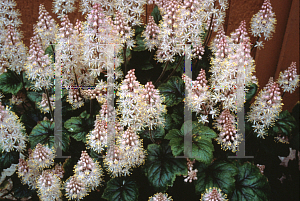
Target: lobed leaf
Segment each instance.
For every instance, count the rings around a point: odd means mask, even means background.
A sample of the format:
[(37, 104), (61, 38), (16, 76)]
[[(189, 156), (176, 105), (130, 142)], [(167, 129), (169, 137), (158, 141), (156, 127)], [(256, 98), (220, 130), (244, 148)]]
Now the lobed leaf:
[(178, 104), (183, 101), (184, 97), (184, 83), (182, 79), (180, 77), (176, 76), (172, 76), (168, 81), (169, 82), (161, 84), (158, 88), (160, 93), (165, 97), (165, 102), (167, 107), (171, 107)]
[(260, 173), (260, 170), (254, 165), (248, 162), (247, 162), (242, 165), (237, 162), (236, 161), (236, 166), (238, 169), (238, 173), (236, 177), (236, 180), (235, 189), (232, 195), (230, 200), (235, 201), (246, 201), (250, 200), (263, 201), (268, 200), (268, 195), (269, 191), (270, 191), (268, 182), (266, 177)]
[(135, 181), (127, 177), (116, 177), (109, 180), (102, 196), (102, 198), (109, 200), (126, 201), (137, 201), (139, 192), (138, 193), (138, 188)]
[(19, 76), (12, 71), (8, 70), (7, 71), (7, 72), (1, 74), (0, 77), (0, 90), (5, 93), (10, 93), (14, 95), (16, 95), (23, 87), (23, 85), (21, 81), (17, 78)]
[(235, 187), (235, 178), (234, 176), (238, 173), (237, 169), (234, 164), (224, 161), (214, 161), (212, 164), (208, 165), (202, 164), (204, 163), (199, 164), (196, 168), (198, 170), (197, 177), (198, 178), (195, 182), (195, 189), (197, 194), (205, 193), (203, 192), (210, 187), (217, 187), (221, 189), (224, 193), (228, 194), (232, 193)]
[(182, 154), (183, 154), (184, 148), (184, 126), (191, 127), (192, 127), (192, 156), (190, 157), (195, 157), (197, 161), (204, 162), (205, 164), (209, 164), (212, 161), (214, 148), (212, 143), (212, 139), (216, 137), (217, 137), (216, 133), (208, 127), (207, 127), (202, 124), (200, 124), (193, 120), (192, 125), (188, 122), (182, 125), (181, 130), (175, 129), (170, 130), (168, 134), (166, 135), (165, 139), (169, 139), (170, 141), (169, 145), (171, 146), (172, 152), (174, 156), (178, 156)]
[(170, 146), (167, 145), (167, 142), (163, 142), (161, 145), (155, 144), (149, 144), (147, 149), (148, 155), (147, 160), (145, 166), (145, 172), (149, 182), (154, 187), (156, 191), (161, 192), (165, 192), (169, 186), (173, 184), (177, 175), (187, 175), (187, 169), (186, 160), (181, 158), (175, 158), (172, 154)]

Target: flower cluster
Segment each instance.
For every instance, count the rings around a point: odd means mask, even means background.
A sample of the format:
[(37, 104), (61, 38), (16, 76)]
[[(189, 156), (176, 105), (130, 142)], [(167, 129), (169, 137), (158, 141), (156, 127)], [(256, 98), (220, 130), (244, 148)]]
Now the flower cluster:
[(148, 201), (173, 201), (172, 197), (170, 196), (169, 198), (167, 193), (163, 193), (159, 192), (161, 193), (157, 193), (150, 197)]
[(299, 84), (299, 75), (297, 75), (297, 73), (296, 62), (292, 62), (289, 68), (282, 73), (281, 71), (278, 79), (277, 82), (279, 85), (283, 90), (285, 92), (293, 93), (298, 86)]
[[(227, 0), (222, 0), (218, 1), (214, 0), (196, 1), (191, 0), (180, 2), (182, 1), (168, 0), (169, 1), (154, 0), (147, 3), (154, 3), (158, 6), (163, 19), (159, 25), (159, 32), (156, 43), (159, 44), (156, 59), (160, 62), (174, 62), (174, 56), (177, 54), (183, 56), (186, 43), (192, 43), (192, 55), (188, 55), (188, 57), (201, 59), (204, 51), (202, 38), (206, 30), (215, 32), (220, 28), (224, 21), (225, 17), (225, 11), (228, 6)], [(153, 43), (152, 39), (146, 36), (146, 43), (149, 44)], [(204, 45), (206, 43), (209, 41), (204, 41)], [(151, 45), (152, 49), (155, 46)]]
[(216, 57), (211, 59), (212, 68), (210, 70), (212, 74), (210, 81), (210, 85), (213, 90), (213, 98), (218, 102), (222, 102), (222, 106), (235, 112), (241, 109), (245, 101), (246, 86), (248, 86), (252, 83), (257, 81), (254, 75), (255, 69), (254, 61), (250, 55), (250, 40), (246, 33), (245, 22), (242, 21), (240, 26), (235, 32), (231, 34), (231, 38), (226, 36), (224, 30), (220, 29), (216, 38), (212, 44), (212, 49)]
[[(22, 23), (20, 19), (19, 18), (20, 14), (19, 10), (15, 9), (16, 5), (17, 5), (15, 1), (13, 0), (3, 0), (0, 5), (0, 26), (1, 30), (4, 30), (4, 29), (7, 25), (12, 24), (15, 26), (13, 27), (19, 27)], [(0, 36), (1, 36), (0, 38), (3, 39), (4, 35), (2, 35), (2, 33), (5, 34), (5, 31), (3, 32), (1, 32)], [(1, 42), (3, 41), (1, 40), (0, 40)]]
[(77, 0), (54, 0), (53, 5), (53, 13), (58, 14), (58, 18), (60, 18), (64, 15), (68, 13), (72, 13), (76, 8), (74, 5), (76, 1)]
[(122, 13), (124, 17), (128, 22), (129, 25), (132, 26), (138, 25), (138, 26), (142, 24), (141, 19), (141, 17), (144, 13), (145, 12), (144, 7), (146, 4), (146, 0), (114, 0), (113, 5), (115, 10), (117, 10)]
[(14, 112), (10, 111), (8, 107), (4, 107), (0, 101), (0, 146), (2, 150), (2, 152), (8, 152), (16, 150), (17, 151), (22, 152), (25, 148), (26, 146), (27, 136), (25, 132), (25, 128), (22, 123), (21, 123), (19, 118)]
[(18, 175), (23, 183), (29, 185), (30, 188), (34, 190), (34, 189), (38, 188), (38, 193), (42, 201), (43, 200), (54, 200), (61, 196), (60, 189), (60, 178), (62, 178), (64, 173), (62, 166), (56, 164), (55, 168), (44, 170), (42, 169), (51, 167), (54, 163), (54, 151), (48, 147), (40, 144), (37, 144), (34, 150), (29, 149), (28, 151), (29, 157), (26, 161), (22, 158), (19, 159), (18, 170)]
[(32, 158), (34, 165), (35, 163), (36, 168), (43, 169), (51, 166), (54, 164), (55, 152), (54, 150), (49, 148), (48, 146), (44, 146), (39, 143), (38, 143), (33, 151), (32, 150), (31, 157)]
[(128, 22), (120, 11), (117, 11), (115, 16), (114, 23), (118, 32), (120, 33), (121, 41), (119, 41), (123, 44), (126, 44), (127, 47), (131, 49), (133, 47), (134, 43), (134, 42), (133, 38), (132, 38), (134, 34), (131, 28), (128, 23)]
[(79, 95), (81, 95), (79, 89), (80, 88), (69, 88), (68, 91), (67, 102), (69, 102), (72, 106), (73, 109), (75, 109), (79, 108), (84, 105), (84, 99)]
[(178, 18), (179, 13), (178, 12), (179, 7), (180, 9), (181, 3), (181, 2), (174, 0), (167, 0), (162, 4), (158, 4), (160, 3), (155, 1), (156, 5), (157, 4), (161, 11), (163, 20), (161, 21), (159, 25), (160, 29), (160, 32), (158, 36), (159, 44), (158, 49), (156, 55), (156, 59), (161, 63), (168, 61), (171, 62), (175, 62), (174, 58), (175, 54), (180, 52), (182, 55), (184, 50), (184, 45), (180, 44), (177, 44), (176, 29), (175, 30), (176, 24), (175, 19)]
[(3, 52), (0, 48), (2, 56), (0, 60), (2, 60), (2, 67), (4, 72), (6, 72), (7, 67), (8, 68), (13, 71), (14, 71), (18, 74), (20, 74), (20, 72), (24, 70), (24, 61), (26, 60), (27, 56), (27, 48), (23, 43), (21, 40), (22, 36), (22, 34), (18, 32), (17, 28), (13, 27), (12, 25), (8, 25), (7, 27), (6, 34), (6, 38), (3, 45)]
[(25, 101), (25, 94), (20, 91), (16, 94), (18, 95), (12, 95), (12, 98), (10, 100), (11, 104), (18, 105), (19, 105)]
[(144, 91), (142, 94), (142, 98), (146, 104), (145, 107), (145, 111), (144, 115), (145, 119), (145, 126), (152, 130), (154, 128), (160, 125), (164, 125), (164, 119), (162, 115), (162, 114), (166, 113), (166, 106), (162, 104), (163, 100), (159, 93), (159, 92), (152, 83), (153, 82), (147, 82), (145, 86)]
[(264, 173), (265, 165), (263, 165), (257, 164), (257, 166), (259, 169), (262, 175)]
[(66, 194), (67, 198), (72, 199), (80, 200), (81, 199), (87, 195), (88, 193), (85, 183), (82, 180), (75, 176), (71, 176), (71, 177), (67, 179), (65, 184)]
[[(12, 62), (19, 65), (17, 65), (17, 70), (21, 70), (22, 66), (20, 66), (19, 61), (20, 63), (20, 58), (16, 61), (12, 60), (8, 61), (8, 57), (9, 58), (16, 56), (21, 56), (21, 58), (24, 53), (23, 49), (26, 47), (24, 45), (20, 46), (21, 50), (20, 52), (15, 52), (15, 48), (9, 49), (5, 48), (4, 45), (5, 43), (14, 42), (9, 38), (7, 38), (7, 36), (12, 34), (16, 37), (11, 38), (17, 43), (20, 44), (19, 42), (20, 34), (16, 29), (22, 24), (21, 20), (19, 18), (20, 14), (19, 10), (15, 10), (16, 4), (17, 3), (13, 0), (2, 0), (0, 6), (0, 30), (1, 28), (0, 37), (0, 53), (1, 51), (0, 58), (0, 74), (4, 73), (8, 67), (10, 67), (15, 68), (14, 64), (10, 66), (8, 62)], [(9, 26), (13, 26), (13, 27), (10, 34), (8, 32)], [(7, 51), (8, 55), (4, 53)], [(19, 53), (18, 54), (14, 55), (15, 53)], [(11, 47), (11, 45), (8, 46)]]
[(118, 105), (118, 111), (121, 116), (120, 120), (121, 126), (130, 126), (133, 130), (138, 131), (145, 127), (149, 127), (151, 130), (155, 127), (164, 123), (164, 120), (162, 116), (166, 111), (165, 106), (162, 104), (164, 100), (160, 97), (158, 89), (154, 89), (152, 82), (148, 82), (145, 86), (140, 85), (140, 84), (136, 79), (135, 72), (134, 74), (135, 69), (131, 69), (125, 77), (120, 86), (120, 89), (116, 95), (120, 97), (117, 101)]
[(18, 175), (21, 179), (22, 183), (26, 184), (32, 189), (36, 189), (37, 184), (37, 180), (40, 175), (41, 175), (41, 171), (37, 168), (36, 168), (34, 164), (31, 155), (28, 160), (21, 159), (21, 158), (19, 159), (18, 170)]
[(199, 122), (205, 123), (208, 122), (208, 115), (211, 114), (213, 119), (217, 111), (213, 106), (216, 105), (207, 97), (211, 97), (211, 93), (209, 89), (208, 89), (206, 77), (205, 70), (201, 69), (196, 80), (192, 82), (191, 78), (188, 77), (183, 74), (182, 77), (185, 83), (186, 89), (187, 87), (188, 94), (185, 101), (187, 102), (189, 109), (190, 107), (193, 112), (195, 112), (200, 115)]
[[(94, 5), (98, 3), (99, 5), (99, 1), (97, 0), (80, 0), (80, 7), (79, 11), (83, 13), (82, 14), (90, 13), (93, 8)], [(114, 1), (116, 0), (104, 0), (106, 1), (101, 1), (101, 5), (104, 10), (104, 11), (106, 14), (106, 15), (110, 16), (114, 14)]]
[(96, 162), (88, 155), (86, 151), (82, 151), (80, 159), (74, 167), (74, 175), (68, 178), (64, 184), (64, 186), (66, 193), (67, 198), (71, 199), (75, 199), (78, 200), (86, 196), (90, 191), (95, 189), (97, 186), (101, 185), (103, 173), (101, 166)]
[(193, 170), (193, 164), (195, 163), (195, 159), (192, 161), (190, 161), (187, 157), (187, 159), (188, 175), (183, 177), (185, 178), (184, 180), (185, 182), (189, 181), (190, 183), (194, 180), (197, 180), (197, 174), (198, 170), (196, 169)]
[(53, 86), (54, 71), (53, 65), (51, 63), (49, 56), (47, 55), (42, 47), (41, 41), (37, 35), (30, 39), (30, 48), (29, 52), (30, 56), (28, 57), (26, 67), (25, 65), (27, 77), (31, 80), (34, 81), (34, 89), (36, 90), (40, 90), (44, 88), (48, 89)]
[(52, 169), (52, 173), (56, 175), (60, 178), (62, 179), (64, 174), (64, 170), (62, 165), (60, 164), (56, 164), (54, 168)]
[(222, 148), (225, 150), (229, 149), (236, 153), (238, 145), (239, 144), (242, 138), (242, 134), (238, 134), (236, 127), (236, 120), (234, 116), (232, 115), (228, 109), (224, 109), (226, 110), (223, 110), (219, 117), (216, 121), (215, 125), (216, 127), (220, 132), (219, 136), (216, 139), (219, 144), (221, 144)]
[(279, 114), (282, 108), (283, 103), (281, 103), (280, 89), (278, 83), (274, 82), (272, 76), (269, 80), (269, 81), (256, 98), (255, 102), (250, 106), (250, 111), (248, 114), (248, 121), (253, 122), (254, 132), (256, 132), (258, 137), (262, 137), (263, 139), (266, 134), (265, 129), (269, 128), (268, 127), (273, 125)]
[(146, 151), (143, 148), (142, 142), (139, 138), (136, 132), (130, 127), (122, 134), (117, 137), (117, 145), (111, 145), (107, 152), (105, 157), (104, 162), (107, 167), (109, 172), (110, 172), (112, 177), (116, 177), (120, 176), (125, 175), (125, 176), (130, 174), (130, 169), (137, 167), (143, 164), (145, 160)]
[(129, 126), (138, 131), (142, 129), (144, 122), (144, 113), (145, 103), (141, 100), (142, 87), (138, 81), (136, 79), (135, 72), (134, 74), (135, 69), (133, 69), (129, 71), (128, 72), (121, 84), (120, 89), (117, 93), (117, 96), (121, 97), (117, 101), (118, 105), (118, 109), (117, 112), (121, 115), (120, 122), (122, 126)]
[[(108, 146), (108, 131), (107, 132), (108, 127), (107, 124), (111, 122), (108, 121), (108, 117), (109, 115), (109, 119), (113, 118), (115, 117), (115, 113), (114, 111), (112, 112), (108, 115), (108, 106), (106, 101), (102, 106), (101, 110), (100, 111), (100, 115), (97, 115), (95, 121), (94, 128), (87, 136), (87, 143), (91, 149), (100, 154), (103, 149)], [(115, 121), (115, 137), (120, 135), (123, 131), (123, 127), (121, 126), (120, 125), (118, 121)], [(110, 134), (112, 135), (112, 133), (109, 133)]]
[(251, 22), (251, 30), (252, 34), (256, 37), (256, 36), (261, 37), (261, 34), (264, 34), (265, 39), (267, 40), (271, 38), (273, 33), (275, 32), (275, 27), (276, 21), (275, 14), (272, 10), (272, 6), (271, 5), (270, 0), (264, 0), (264, 2), (261, 8), (261, 10), (252, 17)]
[(102, 180), (103, 172), (101, 166), (97, 163), (99, 162), (94, 162), (92, 158), (88, 155), (86, 151), (82, 151), (80, 159), (74, 169), (75, 176), (79, 178), (80, 180), (84, 182), (88, 189), (94, 190), (95, 188), (101, 184)]
[(45, 50), (48, 46), (56, 43), (57, 26), (56, 22), (54, 20), (51, 16), (46, 10), (44, 5), (42, 3), (39, 7), (39, 15), (37, 24), (34, 27), (35, 34), (39, 36), (41, 40), (43, 49)]
[[(45, 113), (51, 112), (50, 111), (50, 110), (48, 102), (47, 96), (44, 92), (42, 95), (42, 100), (39, 104), (38, 102), (40, 110), (44, 112)], [(55, 96), (53, 93), (52, 97), (49, 97), (49, 99), (52, 111), (54, 108), (55, 110)]]
[(89, 99), (94, 99), (96, 98), (99, 104), (100, 103), (105, 103), (106, 99), (105, 97), (107, 96), (105, 96), (107, 93), (107, 85), (105, 82), (103, 88), (98, 87), (97, 85), (95, 89), (93, 89), (81, 90), (82, 95), (86, 98)]
[(211, 188), (210, 188), (206, 190), (207, 191), (200, 196), (203, 197), (199, 200), (202, 201), (228, 201), (228, 199), (226, 199), (227, 195), (222, 193), (220, 189), (215, 187)]
[(149, 51), (153, 50), (159, 45), (158, 36), (158, 35), (160, 31), (158, 26), (155, 22), (153, 16), (149, 16), (149, 18), (145, 31), (141, 34), (145, 36), (145, 40), (144, 38), (145, 44), (146, 46)]
[(101, 72), (109, 68), (113, 68), (114, 65), (119, 66), (121, 61), (118, 56), (114, 57), (114, 55), (120, 51), (121, 45), (121, 39), (117, 29), (110, 17), (107, 17), (99, 4), (95, 4), (92, 9), (87, 18), (87, 22), (84, 31), (84, 40), (85, 46), (84, 46), (85, 64), (89, 66), (91, 73), (93, 77), (99, 76)]
[(62, 17), (61, 27), (58, 34), (57, 39), (58, 43), (55, 48), (56, 50), (56, 66), (61, 66), (62, 76), (62, 81), (63, 85), (68, 87), (77, 86), (77, 87), (82, 86), (90, 86), (94, 84), (93, 79), (90, 79), (90, 72), (88, 72), (88, 67), (84, 63), (83, 55), (83, 51), (82, 47), (84, 43), (84, 36), (83, 29), (81, 21), (77, 20), (75, 26), (71, 23), (66, 15)]
[(38, 193), (40, 200), (45, 201), (52, 201), (59, 200), (62, 195), (61, 190), (60, 192), (61, 186), (61, 181), (59, 177), (51, 172), (50, 170), (44, 170), (40, 176), (38, 177), (37, 182)]

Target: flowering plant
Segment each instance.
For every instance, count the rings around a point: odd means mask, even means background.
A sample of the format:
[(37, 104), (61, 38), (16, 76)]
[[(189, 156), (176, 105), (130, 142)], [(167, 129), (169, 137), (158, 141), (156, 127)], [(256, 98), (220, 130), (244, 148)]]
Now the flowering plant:
[[(230, 35), (226, 35), (223, 24), (229, 4), (228, 0), (187, 0), (183, 1), (171, 0), (110, 0), (104, 1), (80, 0), (79, 9), (86, 20), (71, 23), (68, 15), (76, 9), (76, 1), (57, 0), (53, 1), (53, 12), (58, 15), (59, 23), (50, 15), (42, 3), (39, 7), (39, 19), (33, 27), (34, 33), (30, 40), (29, 49), (23, 44), (19, 16), (14, 0), (5, 0), (0, 3), (1, 27), (3, 31), (0, 35), (0, 174), (0, 196), (5, 199), (14, 198), (36, 200), (95, 200), (128, 201), (139, 200), (160, 201), (183, 200), (276, 200), (273, 191), (290, 200), (296, 197), (292, 189), (288, 189), (289, 185), (298, 185), (294, 177), (299, 174), (299, 164), (286, 163), (289, 147), (296, 148), (295, 158), (299, 157), (299, 147), (296, 142), (299, 137), (299, 115), (299, 102), (294, 108), (292, 113), (282, 110), (284, 92), (293, 93), (300, 83), (295, 61), (277, 79), (271, 78), (265, 87), (255, 96), (258, 89), (258, 81), (255, 75), (255, 61), (251, 54), (252, 49), (262, 47), (261, 42), (251, 44), (248, 32), (257, 37), (264, 36), (267, 41), (275, 31), (276, 18), (269, 0), (265, 0), (259, 12), (252, 17), (250, 33), (244, 20)], [(141, 16), (147, 3), (156, 5), (146, 25), (142, 25)], [(290, 179), (284, 180), (287, 175)]]

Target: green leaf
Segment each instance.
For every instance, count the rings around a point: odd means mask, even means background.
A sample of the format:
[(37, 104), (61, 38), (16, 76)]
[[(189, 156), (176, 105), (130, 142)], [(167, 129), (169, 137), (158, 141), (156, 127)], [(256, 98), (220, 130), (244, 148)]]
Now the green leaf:
[(91, 115), (86, 112), (88, 111), (85, 111), (81, 113), (79, 117), (83, 119), (88, 119), (90, 116)]
[(29, 136), (29, 141), (31, 145), (31, 149), (34, 149), (37, 144), (39, 143), (44, 145), (48, 145), (51, 149), (53, 146), (56, 150), (59, 146), (63, 151), (67, 151), (67, 150), (69, 146), (70, 142), (69, 136), (66, 133), (62, 132), (62, 139), (60, 140), (57, 138), (55, 141), (54, 132), (55, 123), (48, 120), (44, 120), (44, 121), (39, 122), (32, 130)]
[(34, 190), (30, 190), (29, 186), (27, 184), (25, 185), (22, 184), (19, 177), (18, 178), (17, 174), (15, 174), (12, 176), (13, 186), (12, 190), (13, 192), (13, 196), (16, 198), (26, 198), (32, 196), (35, 192)]
[(42, 120), (44, 116), (39, 109), (31, 109), (30, 111), (23, 114), (22, 115), (20, 118), (21, 122), (22, 122), (26, 129), (26, 133), (30, 133), (35, 126), (36, 126), (38, 121)]
[(165, 102), (167, 107), (171, 107), (180, 103), (184, 98), (184, 83), (182, 79), (180, 77), (176, 76), (172, 76), (168, 81), (169, 82), (161, 84), (158, 88), (160, 93), (165, 97)]
[(247, 102), (250, 102), (252, 98), (253, 98), (257, 91), (258, 87), (256, 84), (252, 83), (248, 88), (247, 86), (248, 90), (246, 94), (245, 98)]
[[(159, 139), (164, 138), (165, 132), (164, 128), (162, 127), (164, 126), (159, 126), (157, 127), (151, 131), (151, 135), (152, 135), (154, 139)], [(143, 138), (150, 139), (150, 135), (149, 128), (146, 128), (142, 131), (138, 132), (141, 137)]]
[(184, 114), (184, 110), (183, 112), (184, 108), (182, 107), (178, 107), (180, 108), (174, 108), (173, 113), (171, 115), (172, 118), (176, 125), (177, 124), (182, 125), (183, 121)]
[(143, 25), (141, 26), (136, 26), (134, 27), (135, 31), (135, 35), (139, 35), (140, 34), (145, 30), (145, 26)]
[(285, 110), (285, 111), (280, 112), (278, 119), (275, 121), (275, 125), (268, 130), (270, 136), (277, 136), (277, 134), (280, 134), (285, 136), (289, 136), (293, 130), (294, 129), (296, 128), (296, 123), (295, 118), (287, 111), (289, 110)]
[(21, 81), (16, 77), (21, 77), (19, 76), (12, 71), (8, 70), (7, 71), (7, 72), (1, 74), (0, 77), (0, 90), (5, 93), (13, 93), (11, 94), (15, 95), (22, 89), (23, 85)]
[(24, 85), (25, 83), (24, 87), (27, 89), (28, 87), (28, 89), (32, 88), (33, 84), (31, 82), (27, 77), (26, 72), (23, 72), (22, 74), (23, 80)]
[(151, 13), (151, 17), (152, 15), (156, 24), (159, 24), (159, 21), (163, 20), (162, 19), (162, 17), (158, 8), (158, 6), (155, 6), (152, 12)]
[(141, 34), (137, 34), (139, 35), (136, 35), (136, 47), (133, 48), (133, 51), (144, 51), (146, 49), (145, 46), (144, 37), (141, 36)]
[[(181, 61), (178, 67), (177, 68), (178, 62), (179, 62), (181, 57), (179, 56), (175, 56), (175, 61), (173, 63), (169, 63), (167, 67), (166, 71), (175, 69), (177, 66), (176, 72), (180, 72), (181, 75), (184, 71), (184, 60), (181, 60)], [(165, 62), (161, 67), (164, 68), (166, 64)]]
[(165, 122), (164, 126), (166, 126), (164, 128), (168, 131), (172, 129), (173, 127), (172, 122), (172, 118), (170, 114), (165, 114)]
[(42, 100), (42, 96), (43, 92), (33, 91), (27, 91), (27, 96), (31, 101), (35, 103), (37, 109), (38, 108), (39, 108), (38, 102), (39, 104)]
[(137, 201), (138, 199), (138, 193), (139, 195), (138, 188), (136, 182), (131, 179), (127, 177), (117, 177), (109, 180), (102, 196), (102, 198), (106, 199), (110, 201), (114, 200), (115, 201)]
[(238, 169), (238, 173), (236, 177), (236, 180), (235, 189), (232, 195), (230, 200), (235, 201), (246, 201), (250, 200), (261, 201), (269, 200), (268, 198), (268, 194), (270, 191), (269, 185), (266, 177), (260, 173), (260, 170), (254, 165), (248, 162), (247, 162), (242, 165), (237, 162), (236, 161), (236, 166)]
[[(290, 140), (290, 144), (293, 150), (294, 149), (295, 149), (299, 151), (299, 138), (300, 128), (299, 124), (300, 123), (296, 124), (296, 128), (293, 131), (292, 139)], [(296, 122), (300, 122), (300, 115), (299, 117), (300, 111), (300, 101), (298, 101), (296, 105), (294, 107), (292, 111), (292, 114), (295, 119)]]
[(29, 136), (29, 141), (31, 145), (31, 149), (34, 149), (37, 144), (39, 143), (44, 145), (48, 144), (49, 148), (50, 147), (54, 146), (54, 122), (48, 121), (50, 120), (46, 120), (38, 123), (32, 130)]
[(13, 151), (9, 152), (0, 153), (0, 172), (2, 172), (2, 170), (10, 167), (12, 163), (13, 164), (17, 164), (19, 159), (19, 152)]
[(142, 69), (143, 70), (149, 70), (155, 67), (150, 63), (151, 62), (147, 60), (145, 64), (143, 64)]
[(186, 159), (179, 158), (175, 158), (172, 154), (170, 146), (167, 145), (167, 142), (163, 142), (161, 145), (155, 144), (149, 144), (147, 149), (148, 155), (147, 160), (145, 166), (145, 172), (149, 182), (154, 187), (156, 191), (161, 192), (165, 192), (169, 186), (173, 184), (177, 175), (187, 175), (187, 170)]
[(71, 138), (72, 136), (75, 140), (80, 141), (86, 142), (86, 136), (90, 130), (92, 130), (94, 126), (94, 121), (90, 118), (90, 114), (86, 114), (88, 113), (85, 111), (84, 112), (79, 115), (81, 116), (76, 117), (72, 117), (69, 119), (64, 123), (64, 127), (71, 133)]
[(198, 170), (197, 177), (198, 178), (195, 182), (195, 189), (197, 194), (205, 193), (203, 192), (210, 187), (217, 187), (221, 189), (224, 193), (228, 194), (232, 193), (235, 187), (235, 180), (234, 176), (238, 173), (237, 169), (234, 164), (224, 161), (214, 161), (213, 163), (208, 166), (202, 163), (199, 164), (198, 167), (194, 167)]
[[(46, 48), (45, 53), (45, 55), (48, 54), (50, 59), (51, 59), (52, 63), (55, 63), (55, 52), (54, 54), (55, 49), (55, 45), (50, 45)], [(53, 49), (52, 48), (51, 46), (53, 46)], [(54, 52), (53, 50), (54, 49)]]
[(84, 130), (83, 129), (82, 126), (81, 128), (83, 122), (81, 118), (79, 117), (71, 117), (71, 119), (67, 120), (64, 125), (64, 126), (69, 132), (74, 133), (78, 133)]
[[(217, 137), (216, 133), (208, 127), (207, 127), (202, 124), (196, 122), (198, 121), (193, 121), (191, 126), (188, 121), (186, 123), (182, 125), (181, 130), (176, 129), (172, 129), (165, 137), (165, 139), (169, 139), (170, 141), (169, 145), (171, 146), (172, 152), (174, 156), (178, 156), (183, 154), (184, 148), (184, 128), (185, 124), (188, 127), (192, 127), (192, 156), (190, 157), (195, 157), (197, 161), (204, 162), (202, 163), (208, 164), (212, 161), (214, 148), (212, 143), (212, 139), (216, 137)], [(188, 154), (190, 153), (186, 153), (184, 154)]]

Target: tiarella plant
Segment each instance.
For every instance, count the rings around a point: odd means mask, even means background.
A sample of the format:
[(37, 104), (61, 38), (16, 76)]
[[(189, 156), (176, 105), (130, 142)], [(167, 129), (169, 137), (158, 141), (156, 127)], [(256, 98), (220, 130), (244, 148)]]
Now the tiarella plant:
[[(101, 200), (122, 201), (145, 200), (154, 201), (199, 200), (208, 201), (237, 200), (274, 200), (277, 195), (289, 200), (295, 199), (298, 188), (299, 162), (292, 159), (299, 159), (299, 102), (294, 108), (292, 113), (282, 110), (282, 99), (285, 92), (293, 93), (300, 83), (295, 61), (281, 74), (276, 82), (272, 77), (256, 97), (258, 81), (255, 75), (255, 61), (251, 54), (252, 49), (263, 47), (261, 38), (270, 39), (275, 30), (276, 19), (269, 0), (265, 0), (260, 10), (251, 20), (251, 30), (246, 30), (246, 22), (242, 19), (239, 27), (230, 35), (226, 35), (223, 27), (226, 11), (229, 6), (228, 0), (149, 0), (109, 0), (103, 1), (79, 0), (79, 10), (87, 21), (78, 20), (73, 25), (67, 16), (76, 10), (76, 1), (57, 0), (53, 1), (53, 12), (58, 15), (60, 23), (55, 22), (42, 3), (39, 7), (39, 18), (34, 26), (29, 49), (23, 44), (19, 16), (14, 0), (1, 0), (0, 5), (0, 100), (0, 196), (5, 199), (56, 200)], [(141, 17), (146, 3), (156, 5), (146, 25), (142, 25)], [(183, 62), (185, 58), (192, 61), (192, 77), (187, 74)], [(230, 159), (241, 151), (254, 158)], [(251, 45), (248, 32), (258, 39)], [(237, 125), (245, 121), (245, 134)], [(192, 115), (192, 119), (187, 121), (187, 111)], [(246, 111), (244, 117), (237, 117), (240, 112)], [(247, 148), (240, 146), (243, 140)], [(57, 115), (61, 111), (62, 119)]]

